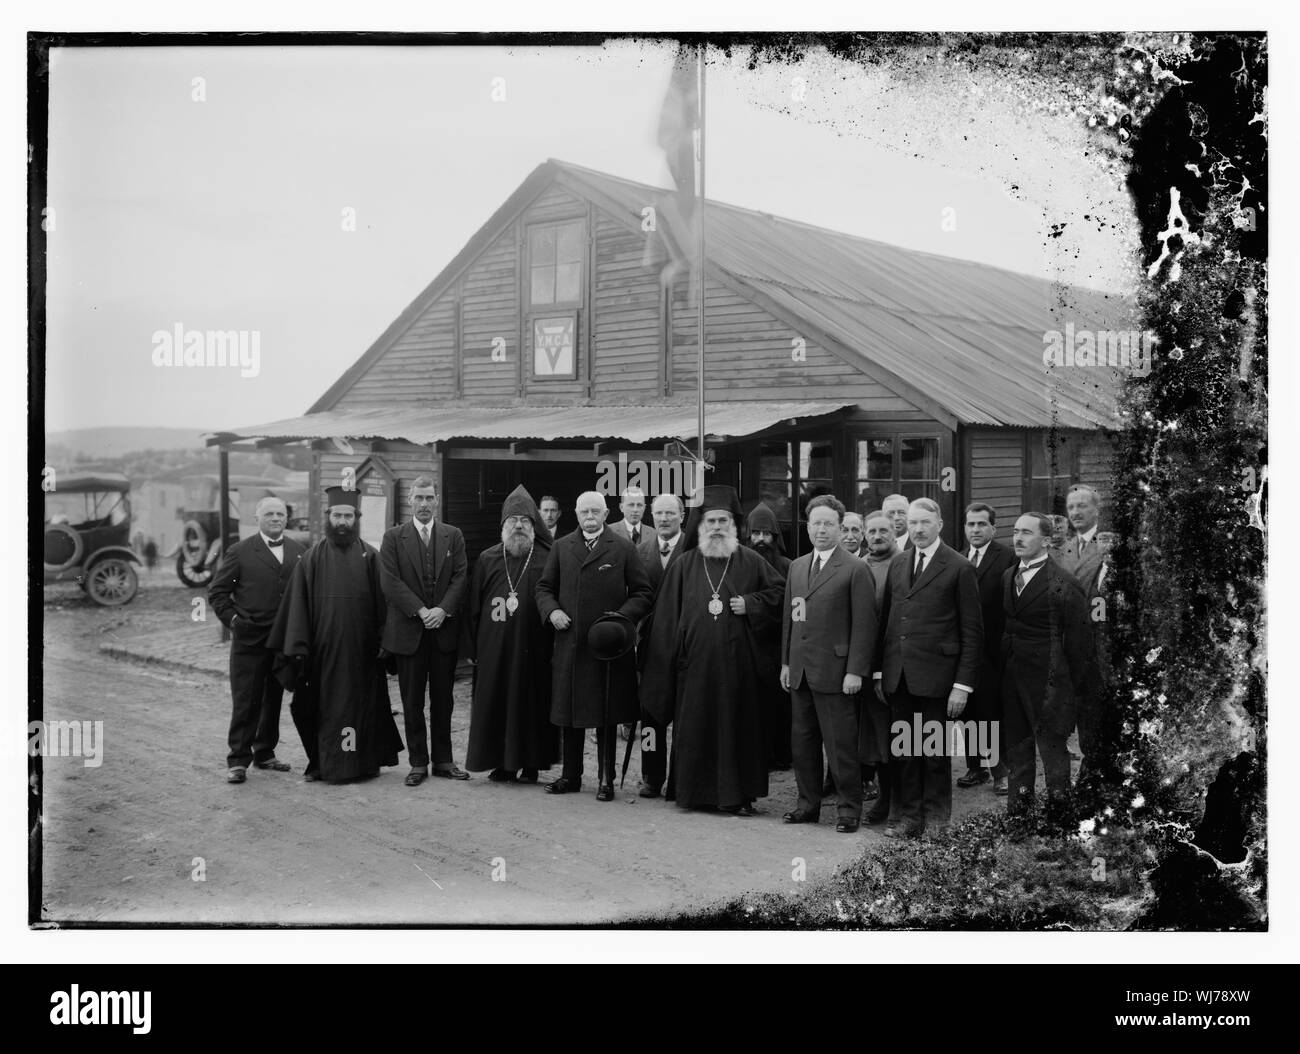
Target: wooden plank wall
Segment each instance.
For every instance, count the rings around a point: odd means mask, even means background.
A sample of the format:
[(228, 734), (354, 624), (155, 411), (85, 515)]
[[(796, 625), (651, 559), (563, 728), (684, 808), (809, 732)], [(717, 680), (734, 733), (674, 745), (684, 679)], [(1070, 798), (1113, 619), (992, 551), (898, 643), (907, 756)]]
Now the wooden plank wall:
[[(1015, 519), (1023, 512), (1023, 493), (1025, 440), (1023, 431), (1016, 429), (972, 429), (965, 432), (969, 478), (969, 490), (962, 489), (967, 496), (957, 514), (960, 519), (967, 504), (974, 501), (983, 501), (996, 509), (997, 539), (1009, 544)], [(964, 534), (958, 533), (958, 540), (964, 538)]]

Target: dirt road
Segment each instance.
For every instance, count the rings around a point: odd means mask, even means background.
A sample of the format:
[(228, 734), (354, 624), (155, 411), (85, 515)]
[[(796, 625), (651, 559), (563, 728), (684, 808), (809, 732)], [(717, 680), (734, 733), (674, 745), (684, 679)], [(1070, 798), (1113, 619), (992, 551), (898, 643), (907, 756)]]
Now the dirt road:
[[(403, 787), (404, 764), (367, 783), (336, 786), (301, 781), (305, 758), (284, 704), (280, 756), (294, 767), (286, 774), (252, 771), (242, 787), (224, 783), (229, 696), (225, 680), (202, 672), (183, 674), (107, 658), (98, 644), (151, 624), (163, 627), (187, 619), (193, 595), (158, 576), (123, 610), (100, 609), (72, 590), (46, 595), (44, 638), (45, 720), (103, 721), (102, 764), (92, 768), (76, 757), (45, 757), (43, 906), (49, 921), (209, 924), (592, 924), (668, 916), (752, 890), (794, 889), (799, 857), (809, 878), (831, 872), (880, 835), (872, 829), (850, 836), (835, 833), (831, 805), (818, 828), (784, 826), (779, 818), (795, 801), (792, 773), (773, 773), (771, 794), (752, 818), (685, 812), (666, 802), (635, 797), (636, 757), (624, 792), (610, 804), (596, 802), (594, 782), (579, 795), (551, 797), (538, 786), (492, 784), (481, 773), (469, 782), (429, 780), (415, 790)], [(463, 759), (469, 720), (467, 685), (458, 683), (453, 738), (456, 759)], [(1000, 803), (987, 788), (955, 792), (958, 816)], [(594, 750), (589, 749), (588, 772), (595, 771)]]

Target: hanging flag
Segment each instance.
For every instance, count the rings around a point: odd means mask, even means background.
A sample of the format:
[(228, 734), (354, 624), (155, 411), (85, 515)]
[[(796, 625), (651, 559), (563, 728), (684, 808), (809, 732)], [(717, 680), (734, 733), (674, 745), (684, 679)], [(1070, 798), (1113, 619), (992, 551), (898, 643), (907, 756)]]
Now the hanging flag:
[(678, 203), (684, 217), (689, 219), (695, 206), (696, 186), (696, 150), (695, 135), (700, 126), (698, 75), (698, 48), (682, 45), (676, 58), (660, 117), (657, 142), (665, 152), (669, 170), (678, 191)]
[(661, 113), (656, 142), (665, 151), (666, 163), (678, 193), (660, 209), (667, 214), (659, 228), (669, 255), (668, 261), (661, 273), (661, 284), (670, 288), (678, 275), (692, 268), (692, 253), (698, 237), (697, 190), (697, 133), (701, 133), (699, 78), (700, 49), (691, 45), (681, 45), (677, 54)]

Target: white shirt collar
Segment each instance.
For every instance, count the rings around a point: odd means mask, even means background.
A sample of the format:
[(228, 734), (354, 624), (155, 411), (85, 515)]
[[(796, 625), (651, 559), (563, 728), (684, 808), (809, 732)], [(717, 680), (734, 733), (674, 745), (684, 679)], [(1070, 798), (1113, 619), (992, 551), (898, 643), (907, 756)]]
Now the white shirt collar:
[(1025, 571), (1025, 570), (1036, 571), (1046, 564), (1050, 557), (1046, 552), (1028, 562), (1034, 566), (1029, 567), (1026, 562), (1022, 560), (1018, 562), (1018, 570)]
[(1079, 533), (1076, 537), (1083, 541), (1088, 542), (1092, 541), (1096, 534), (1100, 525), (1096, 524), (1088, 531)]
[(600, 536), (603, 532), (603, 528), (602, 528), (593, 533), (587, 533), (586, 531), (582, 531), (584, 539), (589, 540)]
[(900, 553), (906, 550), (908, 536), (905, 532), (903, 535), (895, 537), (894, 542), (896, 548)]
[(924, 554), (927, 563), (931, 560), (935, 552), (941, 543), (941, 538), (937, 538), (928, 548), (918, 551)]
[[(263, 532), (259, 532), (260, 536), (264, 542), (268, 545), (268, 548), (279, 547), (277, 546), (272, 546), (271, 543), (273, 540)], [(278, 541), (283, 542), (285, 536), (283, 533)]]
[(992, 541), (990, 541), (981, 546), (976, 546), (968, 544), (968, 553), (973, 552), (982, 557), (982, 555)]
[(669, 539), (665, 539), (656, 532), (656, 540), (657, 544), (661, 549), (664, 544), (669, 545), (670, 550), (675, 548), (678, 543), (683, 536), (683, 532), (679, 530), (676, 535)]
[(837, 544), (824, 551), (814, 550), (812, 554), (813, 561), (812, 566), (818, 568), (823, 567), (830, 560), (836, 549), (843, 548)]

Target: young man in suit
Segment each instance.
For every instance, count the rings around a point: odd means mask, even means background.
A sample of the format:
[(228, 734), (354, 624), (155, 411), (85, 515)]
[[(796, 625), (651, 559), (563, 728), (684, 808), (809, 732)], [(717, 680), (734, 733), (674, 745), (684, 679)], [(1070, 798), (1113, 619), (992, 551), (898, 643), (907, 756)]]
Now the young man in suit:
[[(888, 837), (921, 837), (928, 823), (941, 831), (951, 817), (951, 759), (948, 752), (947, 721), (960, 718), (980, 674), (983, 645), (982, 621), (976, 573), (968, 561), (941, 541), (942, 520), (937, 503), (923, 497), (912, 502), (908, 511), (908, 528), (912, 549), (891, 563), (881, 616), (885, 629), (874, 672), (876, 705), (890, 705), (892, 729), (907, 732), (897, 738), (904, 746), (894, 752), (897, 766), (898, 822), (885, 828)], [(924, 733), (936, 724), (945, 731), (941, 749), (935, 754), (917, 756), (916, 741), (928, 738), (913, 731), (919, 724)]]
[[(463, 780), (471, 777), (453, 761), (450, 728), (461, 614), (468, 591), (468, 567), (462, 531), (451, 525), (434, 522), (438, 498), (432, 479), (422, 476), (412, 482), (410, 496), (412, 519), (385, 532), (380, 549), (381, 583), (388, 607), (381, 646), (396, 657), (403, 708), (410, 770), (404, 783), (409, 787), (419, 786), (428, 775), (431, 755), (434, 777)], [(426, 688), (429, 700), (429, 724), (424, 717)]]
[(907, 523), (907, 516), (910, 503), (906, 496), (901, 494), (892, 494), (887, 496), (882, 503), (881, 510), (889, 520), (894, 536), (894, 544), (897, 552), (905, 552), (911, 545)]
[(579, 529), (554, 543), (535, 593), (540, 617), (549, 621), (555, 631), (552, 661), (552, 722), (562, 728), (562, 776), (547, 786), (547, 793), (562, 794), (581, 790), (586, 728), (597, 728), (597, 747), (601, 760), (597, 800), (612, 801), (616, 726), (637, 721), (640, 716), (635, 655), (628, 653), (604, 662), (593, 652), (589, 638), (590, 627), (613, 611), (636, 626), (650, 611), (653, 592), (641, 559), (623, 528), (604, 526), (608, 510), (602, 495), (591, 490), (580, 495), (575, 506)]
[(645, 494), (638, 487), (627, 487), (620, 496), (620, 510), (623, 518), (614, 525), (615, 530), (621, 531), (634, 546), (638, 548), (646, 537), (655, 533), (649, 526), (642, 523), (646, 507)]
[[(978, 584), (984, 636), (984, 662), (979, 681), (971, 695), (963, 717), (967, 721), (981, 722), (996, 735), (1001, 726), (1000, 652), (1003, 623), (1002, 573), (1016, 562), (1015, 554), (1010, 548), (996, 541), (996, 511), (986, 503), (974, 502), (966, 508), (964, 528), (967, 544), (965, 556), (975, 569)], [(993, 781), (995, 794), (1005, 795), (1008, 791), (1006, 758), (999, 756), (995, 764), (990, 757), (982, 759), (974, 743), (967, 743), (966, 773), (957, 779), (957, 786), (967, 788)]]
[(262, 497), (255, 509), (259, 533), (232, 546), (225, 554), (209, 587), (209, 601), (218, 618), (231, 631), (230, 674), (233, 707), (228, 739), (228, 783), (244, 783), (250, 762), (257, 770), (288, 771), (291, 766), (275, 758), (283, 688), (272, 672), (276, 653), (265, 644), (291, 575), (306, 548), (284, 535), (287, 519), (287, 507), (278, 497)]
[[(682, 554), (684, 506), (676, 494), (660, 494), (652, 501), (651, 512), (655, 530), (644, 535), (638, 551), (655, 597), (667, 570)], [(641, 752), (642, 779), (638, 788), (639, 797), (659, 798), (667, 775), (667, 722), (659, 723), (642, 707)], [(638, 665), (643, 667), (644, 645), (649, 636), (652, 613), (640, 622), (638, 638)]]
[(783, 816), (787, 824), (819, 822), (823, 783), (822, 749), (825, 744), (837, 792), (837, 832), (857, 832), (861, 818), (863, 794), (858, 752), (860, 696), (864, 678), (870, 674), (877, 629), (873, 580), (867, 565), (841, 547), (841, 524), (846, 507), (830, 494), (810, 499), (806, 510), (807, 530), (814, 551), (793, 561), (786, 584), (783, 606), (780, 685), (792, 695), (792, 751), (798, 791), (797, 807)]
[(1049, 517), (1032, 511), (1017, 518), (1012, 541), (1019, 563), (1002, 574), (1005, 624), (1002, 646), (1002, 687), (1005, 737), (1011, 769), (1008, 815), (1022, 815), (1033, 808), (1036, 748), (1042, 760), (1050, 814), (1062, 823), (1069, 820), (1070, 764), (1066, 743), (1076, 721), (1077, 708), (1095, 692), (1095, 655), (1086, 599), (1077, 581), (1049, 557), (1047, 550), (1052, 532)]

